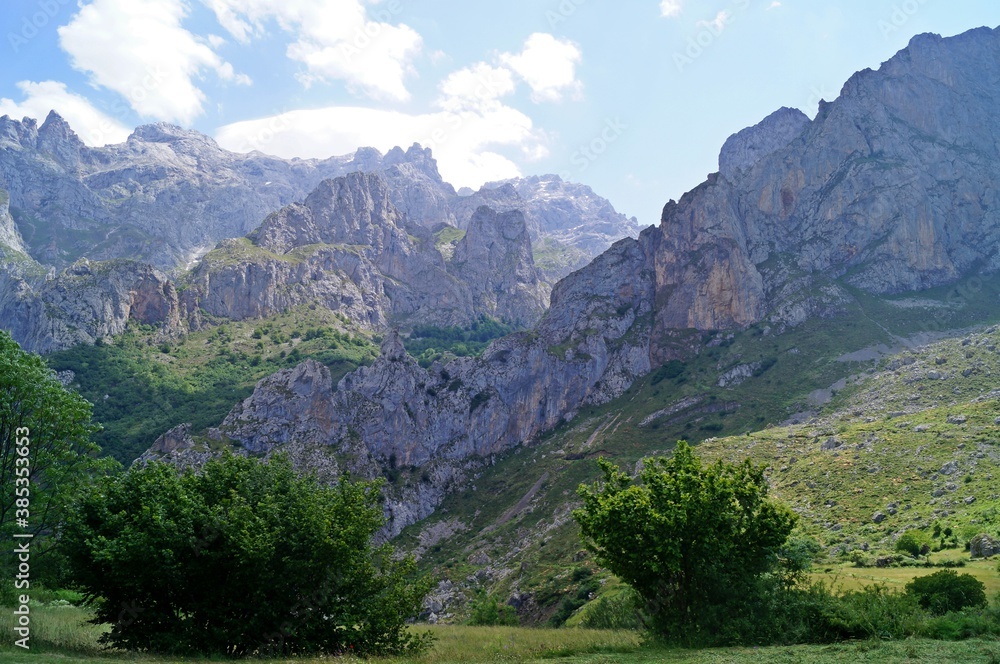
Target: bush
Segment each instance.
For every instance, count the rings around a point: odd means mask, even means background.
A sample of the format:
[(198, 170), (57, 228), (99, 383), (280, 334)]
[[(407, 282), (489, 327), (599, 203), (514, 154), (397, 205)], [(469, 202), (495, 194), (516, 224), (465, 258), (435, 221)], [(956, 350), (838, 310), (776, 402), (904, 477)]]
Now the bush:
[(370, 540), (383, 524), (378, 482), (352, 482), (345, 477), (334, 487), (320, 486), (313, 478), (297, 476), (286, 458), (263, 461), (229, 455), (207, 463), (199, 475), (157, 462), (104, 481), (83, 496), (65, 528), (64, 540), (72, 576), (95, 609), (94, 623), (112, 625), (100, 641), (125, 650), (154, 653), (237, 656), (356, 653), (379, 655), (419, 650), (427, 640), (406, 630), (405, 619), (418, 613), (430, 583), (414, 578), (415, 561), (411, 558), (396, 559), (390, 546), (373, 547)]
[(642, 595), (652, 628), (667, 641), (689, 645), (743, 643), (758, 637), (762, 604), (769, 603), (781, 580), (775, 576), (781, 571), (778, 555), (797, 519), (787, 507), (770, 502), (763, 469), (748, 462), (729, 464), (720, 461), (705, 467), (686, 442), (678, 443), (671, 458), (647, 459), (637, 481), (602, 458), (599, 462), (604, 475), (602, 483), (577, 489), (584, 507), (573, 512), (586, 544), (600, 562)]
[(897, 552), (905, 553), (915, 558), (921, 555), (926, 555), (930, 549), (930, 544), (929, 540), (925, 534), (918, 530), (909, 530), (900, 536), (896, 543), (895, 548)]
[(485, 593), (472, 602), (469, 625), (478, 626), (518, 626), (519, 620), (516, 611), (513, 606), (502, 603), (492, 594)]
[(592, 629), (620, 630), (625, 629), (640, 629), (643, 625), (641, 613), (642, 599), (632, 588), (626, 586), (618, 591), (613, 591), (599, 597), (584, 607), (579, 623), (581, 627)]
[(958, 574), (954, 571), (945, 569), (926, 576), (916, 578), (906, 585), (906, 593), (916, 598), (921, 607), (929, 610), (935, 615), (940, 616), (951, 611), (959, 611), (967, 607), (987, 607), (987, 601), (984, 584), (970, 574)]

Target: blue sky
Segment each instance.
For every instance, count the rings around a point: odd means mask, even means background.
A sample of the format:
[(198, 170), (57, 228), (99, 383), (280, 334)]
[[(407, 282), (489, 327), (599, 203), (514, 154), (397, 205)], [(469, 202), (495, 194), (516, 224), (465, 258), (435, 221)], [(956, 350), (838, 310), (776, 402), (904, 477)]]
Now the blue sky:
[(800, 108), (812, 117), (820, 98), (832, 100), (853, 71), (880, 65), (920, 32), (953, 35), (977, 26), (1000, 26), (1000, 3), (989, 0), (512, 0), (497, 2), (427, 0), (5, 0), (0, 18), (0, 114), (41, 118), (55, 107), (90, 145), (121, 142), (135, 125), (162, 120), (203, 131), (234, 151), (259, 150), (281, 156), (323, 157), (371, 144), (383, 151), (416, 141), (433, 148), (443, 175), (455, 185), (476, 187), (484, 181), (521, 174), (552, 173), (587, 184), (644, 224), (657, 223), (663, 204), (699, 183), (717, 167), (717, 153), (726, 137), (784, 105)]

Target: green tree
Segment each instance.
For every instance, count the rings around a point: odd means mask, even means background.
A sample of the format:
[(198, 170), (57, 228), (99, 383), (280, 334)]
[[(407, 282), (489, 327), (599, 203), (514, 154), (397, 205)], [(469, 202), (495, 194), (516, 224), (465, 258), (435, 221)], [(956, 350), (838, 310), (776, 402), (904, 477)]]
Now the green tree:
[(424, 646), (427, 638), (406, 630), (405, 621), (419, 612), (430, 581), (416, 577), (413, 557), (397, 558), (389, 545), (373, 546), (372, 538), (385, 521), (379, 501), (379, 482), (353, 482), (344, 477), (335, 486), (323, 486), (312, 477), (298, 476), (286, 458), (263, 461), (229, 455), (208, 462), (200, 472), (182, 471), (158, 462), (102, 482), (82, 498), (66, 529), (66, 545), (73, 577), (96, 608), (95, 623), (112, 625), (101, 641), (116, 647), (140, 652), (237, 656), (357, 653), (361, 655), (412, 652)]
[[(76, 392), (65, 389), (39, 356), (23, 351), (7, 332), (0, 330), (0, 530), (6, 542), (14, 532), (30, 532), (37, 536), (31, 546), (33, 560), (45, 555), (57, 540), (49, 536), (64, 515), (65, 508), (82, 486), (90, 484), (94, 475), (106, 473), (116, 465), (112, 461), (96, 459), (100, 449), (90, 439), (99, 428), (91, 422), (91, 405)], [(17, 525), (20, 518), (26, 519), (27, 527)]]
[(926, 555), (930, 550), (930, 544), (926, 535), (918, 530), (908, 530), (898, 538), (894, 549), (898, 552), (906, 553), (915, 558), (921, 555)]
[(600, 562), (642, 595), (650, 627), (668, 640), (689, 644), (745, 640), (759, 620), (767, 578), (779, 569), (779, 551), (797, 521), (792, 511), (767, 499), (768, 487), (762, 468), (749, 463), (703, 465), (687, 443), (679, 442), (670, 458), (647, 459), (636, 481), (605, 459), (599, 460), (604, 480), (592, 486), (582, 485), (578, 490), (584, 506), (572, 514), (580, 525), (584, 542)]
[(988, 605), (984, 584), (970, 574), (958, 574), (952, 570), (941, 570), (932, 574), (915, 578), (906, 585), (906, 592), (917, 598), (921, 607), (928, 609), (936, 615), (943, 615), (950, 611), (957, 611), (967, 607), (984, 607)]

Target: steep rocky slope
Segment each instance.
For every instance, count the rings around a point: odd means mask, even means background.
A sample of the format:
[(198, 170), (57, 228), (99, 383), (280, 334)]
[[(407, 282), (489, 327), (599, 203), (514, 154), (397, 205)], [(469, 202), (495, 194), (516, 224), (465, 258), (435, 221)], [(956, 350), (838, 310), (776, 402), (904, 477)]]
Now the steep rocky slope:
[(851, 286), (876, 295), (914, 291), (952, 282), (973, 271), (992, 272), (998, 267), (998, 132), (1000, 119), (995, 110), (1000, 99), (1000, 35), (983, 27), (949, 39), (921, 34), (877, 71), (866, 70), (852, 76), (835, 102), (822, 102), (816, 119), (806, 125), (792, 114), (791, 124), (776, 130), (774, 117), (732, 142), (766, 146), (758, 151), (724, 151), (721, 161), (727, 174), (717, 175), (664, 209), (661, 226), (655, 235), (658, 308), (656, 326), (658, 333), (677, 328), (715, 329), (745, 325), (768, 317), (788, 325), (836, 310)]
[(303, 202), (290, 205), (272, 214), (247, 238), (225, 241), (202, 260), (185, 281), (184, 304), (193, 317), (200, 312), (235, 320), (265, 317), (300, 304), (314, 303), (344, 314), (368, 329), (385, 330), (387, 326), (419, 324), (464, 325), (486, 315), (524, 327), (536, 322), (548, 302), (549, 291), (535, 270), (523, 217), (517, 212), (499, 215), (484, 207), (459, 244), (450, 262), (444, 260), (427, 228), (410, 223), (391, 201), (391, 187), (380, 175), (359, 173), (322, 182)]

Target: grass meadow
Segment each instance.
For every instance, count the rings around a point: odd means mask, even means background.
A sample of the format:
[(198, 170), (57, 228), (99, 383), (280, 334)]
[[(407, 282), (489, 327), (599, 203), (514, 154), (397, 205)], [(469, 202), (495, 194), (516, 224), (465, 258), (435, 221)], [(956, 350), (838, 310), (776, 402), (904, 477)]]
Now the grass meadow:
[[(755, 648), (751, 647), (695, 650), (665, 649), (642, 643), (642, 636), (637, 632), (576, 629), (543, 629), (520, 627), (437, 626), (419, 626), (414, 629), (431, 631), (436, 638), (430, 650), (420, 657), (373, 659), (368, 661), (383, 664), (468, 664), (502, 662), (557, 662), (599, 664), (668, 662), (702, 664), (866, 662), (952, 662), (1000, 664), (1000, 642), (977, 640), (954, 642), (923, 640), (887, 641), (860, 641), (829, 645)], [(91, 614), (85, 608), (65, 607), (37, 607), (33, 609), (31, 647), (29, 651), (14, 647), (9, 635), (0, 649), (0, 664), (104, 664), (132, 662), (216, 661), (145, 656), (102, 650), (97, 642), (101, 629), (85, 623)], [(352, 657), (251, 660), (270, 664), (362, 661)], [(6, 635), (12, 634), (13, 618), (9, 607), (0, 614), (0, 627)]]

